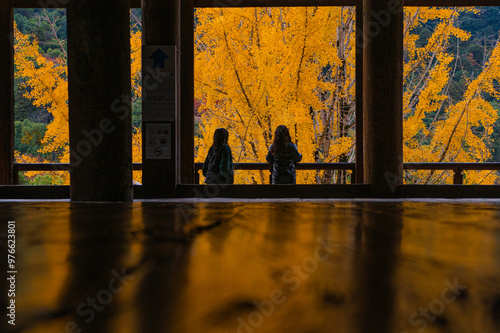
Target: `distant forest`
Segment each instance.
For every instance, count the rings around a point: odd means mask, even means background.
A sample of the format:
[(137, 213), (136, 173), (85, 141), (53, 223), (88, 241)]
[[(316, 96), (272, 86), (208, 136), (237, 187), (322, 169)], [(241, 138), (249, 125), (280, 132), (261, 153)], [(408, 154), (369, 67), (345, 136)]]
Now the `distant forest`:
[[(452, 66), (453, 70), (453, 79), (449, 88), (449, 95), (452, 100), (460, 100), (466, 88), (465, 83), (465, 78), (473, 79), (481, 72), (491, 51), (496, 44), (499, 37), (500, 25), (500, 7), (481, 7), (479, 13), (464, 13), (460, 15), (458, 26), (471, 34), (470, 40), (460, 42), (455, 38), (450, 41), (449, 52), (455, 56)], [(38, 40), (41, 53), (48, 58), (57, 58), (65, 56), (67, 33), (66, 13), (64, 9), (53, 9), (49, 10), (37, 9), (16, 9), (14, 16), (15, 22), (21, 33), (30, 35)], [(31, 100), (24, 97), (25, 89), (21, 87), (24, 78), (16, 78), (15, 101), (16, 139), (16, 150), (28, 154), (36, 155), (39, 148), (37, 144), (43, 137), (47, 124), (51, 122), (52, 116), (42, 107), (34, 106)], [(491, 161), (500, 161), (500, 144), (497, 139), (500, 135), (500, 125), (497, 121), (493, 135), (494, 139), (491, 145), (492, 156)], [(420, 27), (418, 44), (424, 45), (435, 27), (435, 22), (431, 21)], [(133, 9), (131, 13), (131, 28), (140, 29), (140, 9)], [(134, 106), (134, 125), (140, 128), (140, 104)], [(487, 100), (496, 110), (500, 110), (500, 102), (492, 96), (485, 96)], [(23, 139), (23, 133), (32, 133), (30, 140)], [(430, 122), (433, 115), (429, 115)]]

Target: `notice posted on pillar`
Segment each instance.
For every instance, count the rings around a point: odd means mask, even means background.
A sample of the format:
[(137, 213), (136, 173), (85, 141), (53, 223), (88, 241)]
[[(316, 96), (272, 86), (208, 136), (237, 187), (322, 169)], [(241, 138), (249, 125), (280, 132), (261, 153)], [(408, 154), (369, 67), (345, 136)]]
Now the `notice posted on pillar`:
[(7, 282), (8, 280), (7, 297), (8, 302), (7, 305), (7, 322), (11, 325), (15, 325), (16, 319), (16, 277), (17, 273), (16, 264), (16, 221), (8, 221), (7, 236), (7, 258), (6, 256), (7, 264)]

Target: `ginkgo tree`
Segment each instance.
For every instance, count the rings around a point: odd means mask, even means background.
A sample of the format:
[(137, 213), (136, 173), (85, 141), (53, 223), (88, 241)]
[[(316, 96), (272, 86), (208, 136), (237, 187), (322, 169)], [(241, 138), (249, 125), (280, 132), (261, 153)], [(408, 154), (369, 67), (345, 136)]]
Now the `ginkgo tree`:
[[(305, 162), (353, 162), (355, 156), (354, 134), (355, 130), (354, 9), (349, 7), (292, 7), (282, 8), (206, 9), (196, 11), (195, 96), (201, 102), (200, 131), (196, 140), (196, 159), (201, 162), (211, 144), (212, 132), (219, 127), (226, 127), (230, 133), (230, 142), (236, 162), (264, 162), (276, 126), (282, 124), (288, 126)], [(498, 44), (494, 49), (481, 74), (468, 82), (462, 100), (452, 100), (448, 95), (453, 69), (451, 65), (457, 55), (449, 51), (452, 39), (466, 40), (470, 35), (459, 27), (458, 18), (462, 11), (479, 11), (471, 8), (413, 7), (405, 9), (404, 48), (404, 158), (404, 162), (485, 162), (491, 157), (487, 144), (499, 114), (484, 98), (485, 94), (498, 96), (495, 86), (499, 73)], [(451, 172), (406, 172), (406, 183), (451, 183)], [(345, 177), (333, 177), (329, 172), (319, 172), (298, 172), (298, 183), (341, 183), (347, 181)], [(497, 178), (495, 173), (487, 171), (466, 172), (465, 182), (472, 184), (492, 184)], [(236, 181), (242, 183), (265, 183), (267, 178), (264, 172), (237, 172)], [(421, 26), (433, 22), (433, 32), (425, 43), (417, 43)]]
[[(52, 116), (53, 120), (47, 125), (47, 130), (41, 143), (42, 147), (40, 153), (49, 153), (56, 152), (60, 163), (69, 163), (69, 137), (68, 114), (68, 96), (66, 54), (63, 47), (63, 43), (59, 43), (64, 52), (56, 59), (50, 58), (41, 53), (37, 40), (31, 35), (22, 34), (15, 25), (14, 30), (15, 34), (14, 59), (16, 71), (15, 76), (24, 78), (23, 87), (26, 91), (25, 97), (31, 99), (34, 105), (45, 107)], [(132, 95), (134, 100), (141, 97), (140, 81), (141, 77), (141, 31), (131, 32), (131, 41)], [(132, 150), (134, 163), (141, 163), (142, 157), (141, 128), (135, 128), (132, 138), (133, 142)], [(44, 173), (50, 176), (53, 184), (69, 184), (69, 174), (55, 171)], [(16, 163), (50, 162), (40, 158), (16, 153)], [(141, 175), (140, 171), (134, 171), (134, 181), (141, 182)], [(33, 179), (39, 172), (30, 172), (25, 175)]]
[[(498, 41), (481, 73), (472, 79), (464, 77), (466, 84), (461, 100), (453, 100), (449, 94), (451, 78), (460, 62), (455, 61), (455, 66), (451, 66), (452, 62), (460, 56), (459, 49), (450, 51), (451, 38), (464, 41), (470, 38), (470, 34), (459, 28), (457, 23), (461, 12), (473, 11), (479, 14), (479, 10), (472, 8), (443, 8), (411, 7), (406, 9), (404, 49), (405, 49), (404, 80), (405, 87), (404, 98), (404, 162), (485, 162), (490, 159), (491, 153), (488, 147), (494, 125), (498, 117), (498, 112), (485, 98), (486, 94), (499, 98), (499, 93), (494, 83), (500, 79), (500, 45)], [(407, 173), (406, 183), (428, 184), (452, 183), (452, 171), (434, 172), (421, 171)], [(464, 184), (493, 184), (498, 177), (493, 171), (466, 171)], [(411, 33), (430, 20), (438, 20), (434, 31), (423, 46), (417, 47), (418, 34)], [(424, 120), (431, 118), (427, 124)]]
[[(303, 162), (354, 162), (355, 154), (355, 12), (353, 7), (309, 7), (197, 9), (195, 33), (195, 97), (200, 104), (196, 145), (196, 162), (202, 162), (210, 146), (214, 129), (225, 126), (230, 132), (230, 144), (235, 162), (264, 162), (276, 126), (283, 124), (287, 126), (303, 157)], [(472, 8), (411, 7), (405, 9), (404, 46), (404, 96), (403, 100), (404, 154), (401, 158), (406, 162), (486, 162), (491, 156), (489, 146), (494, 125), (498, 118), (498, 113), (484, 96), (499, 97), (498, 86), (500, 71), (500, 47), (497, 43), (488, 55), (481, 72), (473, 77), (464, 77), (465, 87), (460, 99), (452, 98), (449, 92), (453, 76), (459, 65), (460, 51), (452, 49), (454, 40), (466, 41), (470, 34), (459, 27), (459, 16), (464, 11), (478, 11)], [(26, 94), (35, 105), (46, 107), (53, 117), (42, 142), (42, 152), (58, 152), (61, 163), (69, 161), (66, 57), (63, 51), (59, 59), (49, 59), (39, 52), (37, 40), (16, 30), (15, 58), (16, 75), (23, 78)], [(133, 98), (141, 98), (141, 33), (136, 30), (131, 33)], [(342, 173), (303, 171), (298, 173), (298, 183), (348, 183), (348, 176)], [(435, 184), (451, 182), (451, 172), (406, 172), (406, 183)], [(475, 184), (491, 184), (497, 181), (496, 173), (488, 171), (468, 171), (464, 183)], [(236, 183), (267, 183), (268, 172), (240, 172), (236, 174)], [(141, 132), (136, 128), (133, 138), (134, 162), (141, 162)], [(424, 25), (433, 27), (430, 36), (423, 42), (419, 33)], [(18, 154), (18, 161), (31, 159)], [(140, 182), (140, 174), (134, 172), (134, 179)], [(69, 183), (67, 175), (63, 182)]]
[[(197, 161), (202, 161), (210, 146), (212, 133), (217, 127), (226, 127), (230, 133), (229, 143), (232, 148), (235, 162), (264, 162), (276, 127), (281, 124), (286, 125), (303, 156), (303, 162), (351, 162), (354, 157), (354, 64), (355, 60), (354, 37), (354, 7), (298, 7), (289, 8), (204, 9), (196, 11), (197, 24), (195, 32), (195, 97), (202, 101), (201, 134), (197, 139)], [(321, 175), (316, 172), (298, 172), (298, 183), (332, 182), (332, 175), (327, 173)], [(267, 175), (263, 172), (237, 172), (236, 183), (266, 183)]]

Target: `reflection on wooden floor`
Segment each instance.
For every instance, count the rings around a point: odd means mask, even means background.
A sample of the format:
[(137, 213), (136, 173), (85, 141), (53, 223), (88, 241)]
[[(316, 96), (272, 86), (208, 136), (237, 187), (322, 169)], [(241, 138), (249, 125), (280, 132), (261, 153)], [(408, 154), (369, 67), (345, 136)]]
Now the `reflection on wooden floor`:
[[(195, 203), (138, 202), (131, 204), (78, 204), (66, 202), (32, 202), (0, 203), (1, 233), (6, 233), (7, 220), (16, 220), (17, 264), (16, 327), (7, 327), (5, 318), (0, 326), (15, 332), (115, 332), (236, 333), (391, 332), (500, 332), (500, 202), (436, 202), (358, 201), (284, 202), (233, 202)], [(3, 238), (0, 247), (6, 254), (6, 244)]]

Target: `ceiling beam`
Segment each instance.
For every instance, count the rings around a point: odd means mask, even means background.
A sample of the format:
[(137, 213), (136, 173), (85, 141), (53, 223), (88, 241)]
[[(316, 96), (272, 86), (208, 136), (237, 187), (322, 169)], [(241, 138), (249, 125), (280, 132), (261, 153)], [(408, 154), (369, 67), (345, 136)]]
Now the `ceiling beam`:
[[(194, 7), (276, 7), (299, 6), (354, 6), (357, 0), (194, 0)], [(500, 6), (500, 0), (405, 0), (405, 6)], [(66, 8), (67, 4), (70, 0), (14, 0), (14, 8)], [(130, 0), (131, 4), (131, 8), (141, 8), (141, 0)]]

